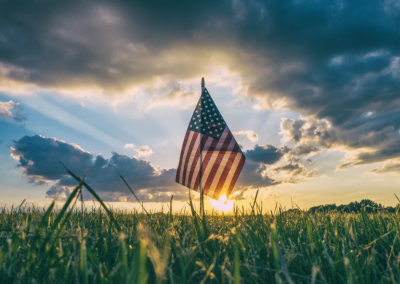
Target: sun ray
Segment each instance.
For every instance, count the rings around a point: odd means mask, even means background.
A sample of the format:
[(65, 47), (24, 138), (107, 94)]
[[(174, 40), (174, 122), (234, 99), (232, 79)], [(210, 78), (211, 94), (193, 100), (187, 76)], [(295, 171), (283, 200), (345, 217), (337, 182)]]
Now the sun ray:
[(210, 200), (212, 205), (214, 209), (225, 212), (232, 211), (234, 206), (234, 204), (233, 200), (227, 200), (227, 198), (225, 194), (219, 197), (219, 200), (211, 199)]

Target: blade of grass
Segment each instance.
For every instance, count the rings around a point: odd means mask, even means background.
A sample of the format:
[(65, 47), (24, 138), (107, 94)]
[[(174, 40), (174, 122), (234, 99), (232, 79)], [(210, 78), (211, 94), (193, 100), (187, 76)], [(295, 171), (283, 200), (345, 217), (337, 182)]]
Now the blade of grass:
[[(82, 184), (82, 185), (86, 187), (86, 188), (95, 198), (101, 205), (104, 209), (115, 226), (116, 230), (119, 232), (121, 232), (121, 228), (117, 221), (115, 219), (113, 214), (106, 206), (102, 200), (96, 193), (87, 183), (83, 181)], [(81, 179), (74, 174), (61, 162), (60, 161), (61, 164), (71, 176), (79, 182), (81, 182)]]
[(170, 211), (169, 220), (171, 224), (173, 221), (172, 206), (172, 202), (174, 195), (172, 195), (170, 201)]
[(144, 212), (146, 213), (150, 220), (151, 220), (151, 216), (150, 215), (144, 207), (143, 204), (138, 198), (129, 185), (124, 178), (120, 175), (121, 178), (124, 182), (128, 188), (134, 196), (138, 202), (141, 206)]

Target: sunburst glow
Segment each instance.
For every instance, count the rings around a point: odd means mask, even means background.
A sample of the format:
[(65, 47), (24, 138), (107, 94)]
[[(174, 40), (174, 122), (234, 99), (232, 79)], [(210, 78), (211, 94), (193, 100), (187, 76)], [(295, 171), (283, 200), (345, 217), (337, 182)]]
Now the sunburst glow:
[(221, 195), (219, 198), (219, 200), (211, 199), (211, 203), (215, 210), (216, 209), (225, 212), (233, 210), (234, 204), (235, 203), (231, 200), (226, 201), (228, 200), (227, 199), (226, 195)]

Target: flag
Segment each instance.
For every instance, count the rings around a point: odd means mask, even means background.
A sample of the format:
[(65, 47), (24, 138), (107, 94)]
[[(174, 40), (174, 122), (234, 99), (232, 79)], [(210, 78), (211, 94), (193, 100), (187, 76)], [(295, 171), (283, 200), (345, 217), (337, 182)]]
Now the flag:
[(245, 157), (214, 102), (206, 88), (203, 88), (202, 94), (191, 118), (186, 133), (181, 151), (179, 163), (176, 176), (176, 182), (185, 186), (192, 190), (199, 191), (200, 175), (200, 155), (202, 160), (201, 184), (204, 194), (214, 199), (219, 199), (223, 194), (228, 199), (244, 165), (245, 161)]

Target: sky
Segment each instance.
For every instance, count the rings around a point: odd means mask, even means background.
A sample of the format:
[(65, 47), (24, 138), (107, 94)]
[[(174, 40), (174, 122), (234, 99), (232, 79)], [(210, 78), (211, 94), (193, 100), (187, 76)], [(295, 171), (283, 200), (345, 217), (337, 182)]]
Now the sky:
[[(393, 193), (399, 194), (400, 168), (400, 2), (396, 0), (374, 1), (260, 1), (256, 0), (190, 1), (45, 1), (4, 0), (0, 5), (0, 206), (18, 205), (24, 199), (37, 206), (45, 206), (54, 200), (62, 203), (76, 184), (59, 162), (81, 177), (86, 173), (86, 180), (106, 202), (117, 208), (132, 208), (138, 206), (119, 176), (123, 176), (147, 207), (157, 210), (169, 203), (172, 193), (176, 211), (188, 205), (188, 190), (174, 181), (184, 135), (200, 94), (200, 80), (204, 76), (207, 88), (246, 156), (246, 163), (230, 198), (238, 206), (248, 206), (259, 188), (259, 200), (266, 210), (273, 210), (277, 203), (288, 209), (297, 206), (304, 208), (330, 203), (343, 204), (368, 198), (390, 207), (398, 203)], [(92, 199), (87, 191), (85, 197), (88, 203)], [(208, 209), (214, 205), (207, 199)]]

